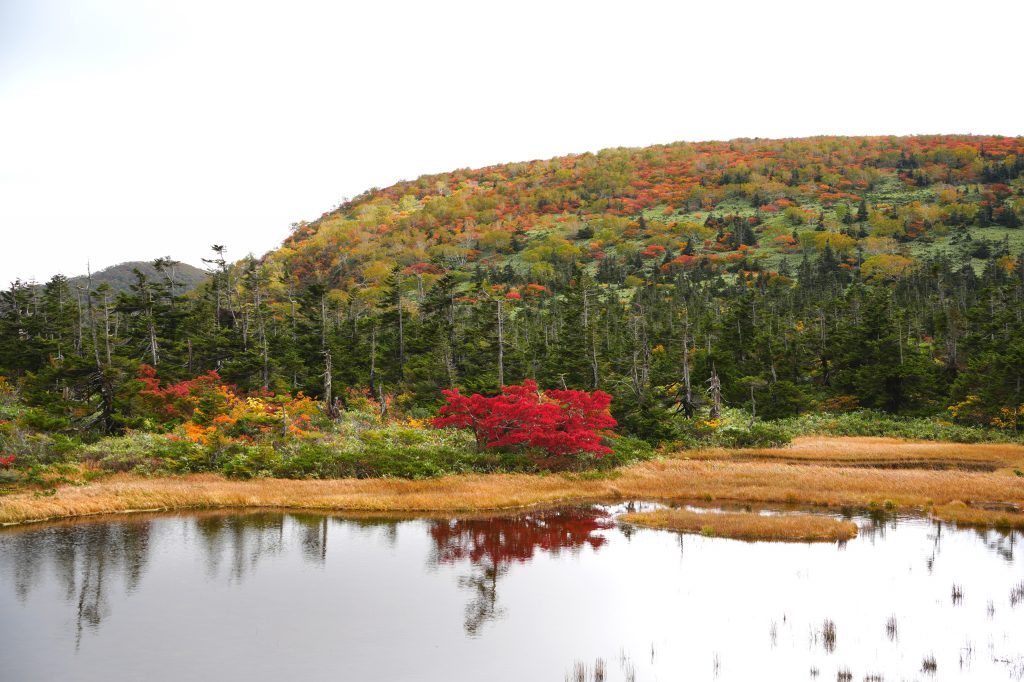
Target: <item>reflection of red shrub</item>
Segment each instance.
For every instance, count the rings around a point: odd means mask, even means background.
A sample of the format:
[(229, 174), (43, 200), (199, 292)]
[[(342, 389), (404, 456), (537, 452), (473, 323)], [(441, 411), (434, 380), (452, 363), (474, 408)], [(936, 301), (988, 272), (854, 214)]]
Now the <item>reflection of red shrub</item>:
[(467, 560), (475, 564), (486, 563), (497, 566), (514, 562), (526, 562), (533, 558), (536, 551), (556, 553), (563, 549), (574, 550), (587, 545), (597, 551), (608, 539), (600, 533), (615, 526), (608, 512), (594, 508), (535, 512), (509, 517), (474, 519), (442, 520), (431, 523), (430, 534), (436, 548), (436, 557), (439, 563), (452, 563)]
[(535, 381), (527, 380), (520, 386), (504, 386), (500, 395), (488, 398), (478, 394), (463, 396), (457, 389), (442, 391), (448, 400), (432, 423), (439, 428), (449, 426), (472, 429), (480, 448), (538, 448), (554, 456), (583, 452), (602, 454), (612, 451), (601, 444), (602, 430), (613, 428), (617, 423), (608, 412), (611, 396), (601, 391), (552, 390), (541, 393)]

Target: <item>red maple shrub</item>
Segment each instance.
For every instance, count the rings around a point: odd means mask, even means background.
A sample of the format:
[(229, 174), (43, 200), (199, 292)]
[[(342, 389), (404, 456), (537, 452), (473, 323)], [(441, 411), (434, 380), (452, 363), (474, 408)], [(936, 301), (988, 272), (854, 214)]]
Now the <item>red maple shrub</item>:
[(208, 400), (225, 392), (220, 375), (214, 370), (192, 379), (168, 385), (162, 387), (155, 368), (147, 364), (142, 364), (139, 369), (137, 379), (142, 384), (138, 394), (141, 401), (140, 411), (146, 414), (151, 414), (165, 420), (186, 419), (192, 416), (198, 404), (203, 400)]
[(521, 385), (503, 386), (499, 395), (488, 398), (479, 394), (463, 395), (457, 389), (442, 391), (448, 401), (440, 410), (440, 415), (432, 420), (432, 425), (439, 428), (448, 427), (471, 429), (481, 450), (488, 448), (541, 452), (558, 459), (581, 453), (590, 453), (599, 457), (612, 451), (601, 443), (605, 431), (616, 426), (617, 422), (608, 412), (611, 396), (601, 391), (554, 390), (540, 391), (535, 381), (527, 380)]

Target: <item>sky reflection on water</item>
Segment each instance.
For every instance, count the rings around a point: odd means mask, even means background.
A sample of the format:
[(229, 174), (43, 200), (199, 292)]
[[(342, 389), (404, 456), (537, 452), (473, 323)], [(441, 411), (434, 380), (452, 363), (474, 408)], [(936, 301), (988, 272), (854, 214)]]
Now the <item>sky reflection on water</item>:
[(604, 667), (607, 680), (831, 680), (847, 669), (855, 679), (1024, 680), (1024, 600), (1011, 598), (1024, 579), (1018, 534), (964, 530), (916, 519), (857, 518), (862, 535), (845, 545), (755, 544), (615, 526), (613, 516), (621, 509), (595, 506), (485, 518), (391, 521), (276, 513), (176, 515), (29, 528), (0, 533), (0, 680), (278, 680), (575, 680), (574, 669)]

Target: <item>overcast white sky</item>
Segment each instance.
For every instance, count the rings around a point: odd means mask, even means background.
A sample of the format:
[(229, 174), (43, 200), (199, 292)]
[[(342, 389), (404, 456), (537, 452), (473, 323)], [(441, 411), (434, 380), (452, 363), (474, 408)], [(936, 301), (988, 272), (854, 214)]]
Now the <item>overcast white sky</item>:
[(276, 247), (292, 222), (315, 218), (347, 196), (426, 173), (605, 148), (690, 140), (844, 134), (983, 133), (1024, 135), (1024, 56), (1020, 44), (1024, 5), (1020, 0), (804, 2), (704, 0), (700, 2), (479, 2), (234, 2), (166, 0), (0, 0), (0, 287), (17, 277), (44, 280), (56, 272), (75, 274), (128, 260), (169, 255), (198, 265), (212, 243), (227, 244), (232, 259)]

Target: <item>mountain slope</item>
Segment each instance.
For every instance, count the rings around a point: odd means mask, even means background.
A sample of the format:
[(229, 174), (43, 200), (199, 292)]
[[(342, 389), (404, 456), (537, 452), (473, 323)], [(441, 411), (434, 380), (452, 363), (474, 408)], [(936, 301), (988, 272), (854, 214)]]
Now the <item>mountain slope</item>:
[(372, 296), (397, 264), (420, 279), (433, 280), (443, 271), (503, 271), (506, 279), (550, 284), (569, 262), (582, 263), (593, 272), (625, 273), (641, 279), (654, 268), (702, 267), (712, 271), (779, 270), (783, 263), (830, 250), (851, 269), (870, 259), (868, 276), (887, 277), (900, 274), (926, 253), (941, 250), (968, 258), (987, 255), (986, 243), (1009, 236), (1015, 247), (1024, 241), (1016, 230), (1024, 221), (1021, 175), (1024, 170), (1024, 138), (967, 136), (762, 139), (670, 144), (638, 149), (608, 149), (601, 152), (432, 175), (367, 192), (314, 222), (300, 224), (271, 260), (283, 263), (298, 281), (318, 281), (336, 289)]

